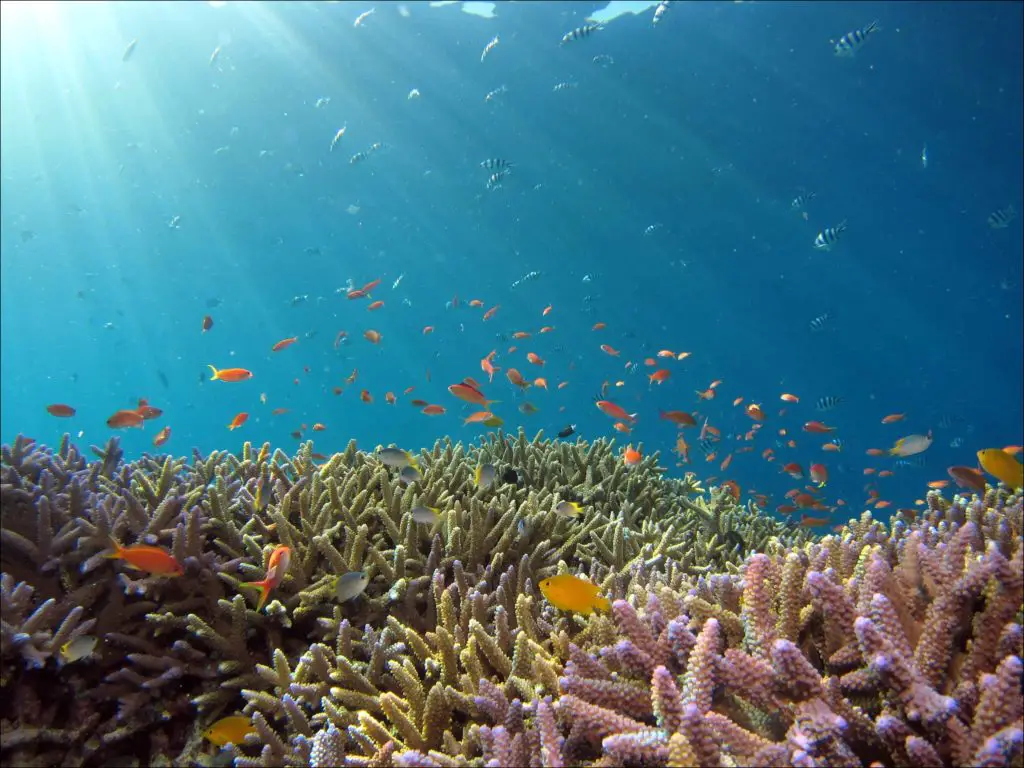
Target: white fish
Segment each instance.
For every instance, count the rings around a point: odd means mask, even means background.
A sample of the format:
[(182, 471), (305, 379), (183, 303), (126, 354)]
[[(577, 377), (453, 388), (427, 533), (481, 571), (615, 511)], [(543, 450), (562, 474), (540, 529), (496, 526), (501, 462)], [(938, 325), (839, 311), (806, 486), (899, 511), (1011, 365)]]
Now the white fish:
[(922, 150), (920, 158), (922, 167), (923, 169), (927, 169), (928, 165), (928, 154), (927, 145), (925, 144)]
[(89, 635), (83, 635), (66, 643), (60, 648), (60, 653), (64, 663), (72, 663), (92, 655), (98, 641), (97, 637)]
[(222, 46), (217, 46), (212, 53), (209, 59), (208, 65), (212, 67), (220, 56), (222, 50)]
[(498, 45), (500, 41), (499, 36), (496, 35), (484, 48), (480, 58), (481, 64), (494, 48)]
[(560, 82), (553, 87), (553, 92), (557, 92), (568, 89), (573, 89), (579, 86), (574, 82)]
[(338, 578), (336, 586), (336, 594), (339, 601), (344, 602), (354, 599), (364, 592), (369, 582), (369, 577), (367, 573), (363, 571), (353, 571), (345, 574)]
[(438, 508), (430, 507), (424, 505), (420, 505), (413, 508), (410, 513), (414, 522), (422, 524), (433, 524), (439, 519), (441, 512)]
[(402, 484), (409, 485), (422, 479), (422, 474), (418, 469), (410, 465), (402, 468), (399, 474), (399, 479)]
[(420, 91), (416, 88), (412, 88), (408, 94), (407, 100), (412, 100), (420, 97), (421, 95)]
[(330, 151), (334, 150), (335, 146), (343, 137), (347, 129), (347, 126), (344, 126), (338, 130), (332, 140), (330, 146)]
[(661, 0), (657, 7), (656, 7), (652, 23), (656, 27), (668, 9), (671, 3), (671, 0)]
[(479, 464), (475, 472), (474, 481), (477, 488), (486, 488), (491, 486), (494, 482), (497, 475), (496, 468), (491, 464)]
[(319, 109), (320, 108), (328, 105), (331, 101), (330, 97), (321, 97), (316, 100), (314, 107)]
[(561, 517), (568, 519), (574, 519), (580, 516), (583, 512), (582, 507), (577, 502), (561, 501), (555, 506), (555, 512)]
[(894, 444), (893, 448), (889, 449), (889, 455), (903, 457), (913, 456), (924, 452), (930, 447), (933, 441), (933, 436), (930, 430), (927, 435), (913, 434), (900, 439)]
[(375, 13), (375, 8), (371, 8), (370, 10), (363, 13), (358, 16), (353, 23), (353, 27), (357, 28), (361, 26), (366, 19), (370, 16)]
[(397, 468), (404, 468), (410, 466), (418, 468), (417, 462), (415, 458), (410, 452), (397, 448), (389, 448), (379, 448), (375, 456), (386, 466)]
[(506, 85), (502, 85), (497, 88), (487, 93), (484, 98), (485, 102), (490, 103), (496, 101), (498, 97), (508, 92)]
[(393, 284), (393, 290), (398, 288), (405, 275), (405, 273), (401, 273), (396, 279)]
[(168, 224), (168, 228), (179, 229), (180, 227), (180, 222), (181, 216), (177, 215), (172, 218)]

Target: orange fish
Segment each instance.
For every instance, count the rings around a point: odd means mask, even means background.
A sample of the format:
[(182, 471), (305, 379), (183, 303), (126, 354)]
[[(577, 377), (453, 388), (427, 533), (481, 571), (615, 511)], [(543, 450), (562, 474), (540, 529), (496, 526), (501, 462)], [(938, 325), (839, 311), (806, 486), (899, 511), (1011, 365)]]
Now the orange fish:
[(666, 369), (660, 369), (647, 376), (649, 377), (649, 387), (653, 385), (653, 383), (658, 383), (659, 385), (669, 378), (672, 373)]
[(496, 313), (500, 307), (500, 305), (496, 305), (485, 312), (483, 316), (483, 320), (486, 321), (492, 318)]
[(272, 410), (272, 415), (281, 415), (285, 414), (289, 412), (289, 408), (276, 408)]
[(202, 324), (202, 333), (209, 331), (213, 326), (213, 319), (210, 315), (206, 315), (203, 319)]
[(232, 421), (228, 426), (229, 430), (233, 430), (239, 427), (245, 423), (248, 418), (248, 413), (240, 412), (234, 417)]
[(408, 395), (415, 390), (415, 386), (410, 386), (403, 390), (403, 395)]
[(523, 389), (524, 389), (530, 386), (530, 382), (528, 382), (516, 368), (509, 368), (506, 372), (506, 376), (509, 382)]
[(312, 424), (312, 431), (318, 432), (326, 430), (326, 426), (320, 422)]
[(628, 467), (633, 467), (639, 464), (642, 459), (641, 453), (633, 448), (631, 444), (624, 449), (623, 456), (624, 464)]
[(624, 434), (631, 434), (631, 428), (624, 423), (620, 422), (616, 422), (613, 426), (615, 430)]
[(680, 361), (684, 360), (693, 354), (689, 352), (682, 352), (677, 354), (676, 358), (679, 362)]
[(250, 379), (254, 376), (251, 371), (241, 368), (230, 368), (219, 370), (212, 365), (208, 365), (212, 373), (211, 381), (222, 381), (231, 383), (243, 381)]
[(159, 447), (166, 443), (169, 438), (171, 433), (171, 428), (168, 426), (164, 426), (157, 434), (152, 441), (153, 447)]
[(735, 407), (738, 406), (743, 402), (744, 398), (742, 396), (735, 398), (732, 404), (734, 408)]
[(530, 363), (541, 366), (545, 365), (545, 361), (541, 358), (535, 353), (531, 352), (527, 353), (527, 358)]
[(822, 423), (817, 421), (809, 421), (804, 424), (803, 430), (810, 433), (830, 433), (836, 431), (834, 427), (829, 427)]
[(569, 382), (567, 381), (563, 381), (558, 383), (557, 389), (561, 390), (568, 386)]
[(273, 345), (271, 351), (276, 352), (280, 351), (290, 346), (298, 341), (298, 337), (291, 337), (282, 340), (278, 342)]
[(675, 353), (669, 350), (664, 349), (657, 352), (657, 357), (664, 358), (675, 358)]
[(517, 331), (512, 334), (514, 339), (521, 339), (528, 338), (532, 335), (528, 332), (522, 331)]
[(629, 414), (622, 408), (613, 402), (604, 400), (598, 400), (595, 404), (602, 412), (611, 417), (625, 422), (634, 423), (636, 420), (636, 414)]
[(494, 418), (494, 414), (489, 411), (479, 411), (472, 414), (464, 420), (464, 425), (474, 423), (484, 422)]
[(47, 412), (56, 417), (66, 418), (75, 416), (76, 411), (73, 407), (62, 404), (53, 404), (46, 406)]
[(553, 331), (556, 328), (553, 326), (543, 326), (539, 331), (540, 334), (548, 333)]
[(822, 448), (825, 451), (841, 452), (841, 445), (837, 443), (831, 442), (823, 445)]
[(927, 486), (932, 489), (941, 489), (946, 488), (949, 484), (949, 480), (938, 480), (927, 483)]
[(801, 516), (800, 525), (804, 527), (818, 527), (823, 526), (829, 523), (829, 518), (817, 518), (802, 514)]
[(411, 399), (410, 404), (414, 407), (421, 408), (428, 405), (428, 401), (420, 399)]
[(813, 482), (817, 483), (819, 488), (823, 487), (828, 482), (828, 472), (826, 467), (821, 464), (811, 464), (809, 471), (810, 477)]
[(357, 379), (358, 375), (358, 370), (356, 367), (346, 380), (346, 384), (350, 385), (354, 383)]
[(872, 475), (876, 473), (876, 469), (874, 468), (866, 468), (862, 471), (864, 475)]
[(374, 311), (384, 307), (384, 300), (376, 300), (368, 305), (367, 310), (370, 311)]
[(449, 392), (456, 397), (466, 402), (482, 406), (486, 408), (492, 403), (497, 401), (487, 399), (479, 389), (464, 382), (457, 384), (453, 384), (448, 387)]
[(396, 403), (396, 396), (392, 391), (387, 391), (385, 395), (385, 399), (386, 403), (392, 405)]
[(483, 306), (483, 301), (478, 299), (474, 299), (467, 302), (470, 307), (478, 308)]
[(876, 509), (880, 509), (885, 508), (891, 505), (891, 502), (887, 500), (881, 500), (876, 502), (874, 506)]
[(114, 552), (103, 557), (110, 559), (120, 559), (133, 568), (153, 574), (171, 577), (181, 576), (184, 572), (184, 568), (171, 554), (168, 550), (160, 547), (138, 544), (127, 547), (123, 547), (111, 537), (110, 542)]
[(373, 329), (369, 329), (364, 332), (364, 337), (369, 341), (374, 344), (379, 344), (383, 336), (377, 331)]
[(502, 370), (499, 368), (494, 366), (492, 362), (494, 356), (497, 350), (493, 350), (487, 357), (481, 359), (480, 364), (481, 370), (488, 374), (489, 378), (489, 381), (493, 382), (493, 377), (496, 372)]
[(793, 403), (799, 403), (799, 397), (791, 394), (785, 394), (785, 393), (780, 396), (781, 400), (786, 402)]
[(366, 296), (366, 292), (361, 289), (354, 289), (350, 290), (346, 293), (346, 297), (350, 300), (360, 299)]
[(602, 322), (596, 322), (592, 327), (592, 331), (597, 331), (602, 330), (606, 328), (606, 323)]
[(380, 279), (376, 279), (364, 285), (361, 289), (364, 293), (368, 294), (378, 286), (380, 285), (381, 281)]
[(534, 379), (533, 386), (547, 390), (548, 386), (547, 380), (543, 377), (539, 377)]
[(712, 387), (704, 391), (695, 391), (699, 399), (703, 400), (707, 400), (714, 399), (716, 395), (715, 391)]
[(733, 456), (731, 452), (723, 461), (720, 466), (720, 471), (724, 471), (728, 468), (731, 463)]
[(149, 405), (147, 399), (139, 399), (136, 411), (144, 420), (151, 420), (157, 418), (162, 415), (163, 410)]
[(119, 410), (112, 415), (106, 422), (109, 427), (119, 429), (137, 427), (142, 428), (144, 421), (143, 417), (135, 410)]
[(441, 415), (446, 412), (444, 407), (439, 405), (428, 405), (422, 409), (421, 413), (428, 415)]
[(984, 494), (986, 487), (986, 483), (984, 475), (977, 469), (966, 466), (953, 466), (946, 469), (949, 476), (956, 482), (959, 487), (966, 488), (970, 488)]
[(870, 456), (881, 456), (886, 455), (887, 452), (885, 450), (876, 448), (867, 449), (866, 454)]
[(764, 418), (764, 414), (761, 409), (760, 405), (751, 403), (746, 408), (746, 413), (748, 416), (756, 421), (762, 421)]
[(362, 402), (367, 403), (373, 403), (373, 398), (371, 394), (368, 390), (364, 389), (360, 393), (360, 398)]
[(894, 475), (893, 471), (889, 470), (883, 470), (879, 472), (878, 473), (878, 477), (890, 477)]
[(735, 501), (739, 502), (741, 493), (739, 485), (733, 480), (728, 480), (722, 483), (722, 486), (728, 490), (733, 497)]
[(434, 327), (429, 325), (426, 325), (422, 330), (422, 334), (424, 335), (428, 335), (434, 331)]
[(601, 350), (608, 354), (612, 356), (619, 356), (620, 352), (607, 344), (602, 344), (600, 347)]
[(905, 417), (906, 413), (899, 413), (895, 414), (891, 414), (884, 417), (881, 421), (882, 424), (888, 424), (897, 422), (902, 421)]
[[(652, 367), (656, 366), (657, 362), (654, 358), (650, 357), (644, 359), (645, 366)], [(629, 367), (629, 364), (626, 365)]]
[(696, 426), (696, 422), (693, 416), (687, 412), (676, 410), (671, 411), (659, 411), (660, 418), (669, 421), (682, 427), (689, 426)]
[(249, 588), (258, 590), (260, 594), (257, 605), (257, 612), (263, 608), (271, 592), (282, 582), (290, 564), (290, 558), (291, 552), (290, 548), (284, 545), (278, 545), (271, 553), (268, 563), (265, 577), (262, 581), (238, 584), (242, 588)]

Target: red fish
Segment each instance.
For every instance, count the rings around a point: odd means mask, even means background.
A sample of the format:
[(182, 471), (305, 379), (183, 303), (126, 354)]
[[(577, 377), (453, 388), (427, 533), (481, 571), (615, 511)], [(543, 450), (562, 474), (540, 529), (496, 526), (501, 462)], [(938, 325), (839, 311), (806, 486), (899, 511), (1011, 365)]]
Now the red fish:
[(171, 433), (171, 427), (166, 426), (160, 430), (154, 438), (152, 442), (154, 447), (159, 447), (166, 443), (169, 438)]
[(804, 424), (803, 430), (810, 433), (831, 433), (837, 430), (833, 427), (829, 427), (821, 422), (815, 421), (809, 421)]
[(694, 418), (691, 414), (684, 411), (676, 410), (671, 411), (659, 411), (659, 415), (661, 419), (669, 421), (680, 426), (696, 426), (696, 422)]
[(234, 417), (232, 421), (228, 426), (229, 430), (233, 430), (239, 427), (245, 423), (248, 418), (248, 414), (244, 412), (240, 412)]
[(143, 417), (135, 410), (119, 410), (112, 415), (106, 422), (109, 427), (116, 429), (130, 428), (137, 427), (142, 428), (144, 421)]
[(297, 342), (298, 338), (296, 337), (291, 337), (282, 340), (278, 342), (273, 345), (271, 351), (276, 352), (280, 351)]
[(47, 412), (56, 417), (67, 418), (75, 416), (76, 411), (73, 407), (62, 404), (52, 404), (45, 407)]
[(184, 573), (184, 568), (166, 549), (154, 546), (136, 544), (128, 547), (124, 547), (111, 537), (110, 543), (115, 552), (104, 556), (110, 559), (119, 559), (127, 563), (133, 568), (153, 574), (171, 577), (179, 576)]
[(203, 319), (202, 324), (202, 332), (204, 333), (208, 331), (212, 328), (214, 323), (213, 319), (210, 315), (206, 315)]
[(212, 375), (211, 380), (233, 383), (250, 379), (254, 376), (251, 371), (241, 368), (230, 368), (219, 370), (212, 365), (207, 365), (211, 369)]

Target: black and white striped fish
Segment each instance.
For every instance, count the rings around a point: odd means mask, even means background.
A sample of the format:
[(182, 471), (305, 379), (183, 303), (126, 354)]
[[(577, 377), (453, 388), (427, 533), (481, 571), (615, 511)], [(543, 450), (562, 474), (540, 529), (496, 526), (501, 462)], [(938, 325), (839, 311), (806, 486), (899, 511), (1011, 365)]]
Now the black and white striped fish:
[(828, 227), (819, 232), (813, 244), (816, 249), (824, 251), (829, 251), (838, 241), (846, 229), (846, 222), (845, 220), (836, 227)]
[(508, 92), (506, 85), (502, 85), (497, 88), (487, 93), (484, 98), (485, 102), (490, 103), (495, 101), (500, 96)]
[(913, 468), (923, 468), (927, 467), (927, 463), (926, 458), (922, 455), (917, 455), (912, 457), (899, 459), (895, 462), (896, 467)]
[(834, 396), (826, 396), (819, 398), (816, 402), (816, 410), (824, 412), (831, 411), (843, 402), (843, 398)]
[(791, 201), (791, 208), (798, 211), (803, 209), (808, 202), (816, 197), (816, 193), (812, 192), (803, 192)]
[(603, 29), (602, 25), (598, 24), (589, 24), (574, 29), (564, 35), (561, 41), (560, 45), (564, 45), (569, 42), (575, 41), (587, 37), (594, 32)]
[(1017, 218), (1017, 213), (1011, 204), (1003, 208), (999, 209), (990, 213), (987, 219), (988, 226), (993, 229), (1002, 229), (1007, 227), (1011, 222)]
[(880, 30), (877, 20), (861, 28), (844, 34), (839, 40), (834, 43), (834, 52), (836, 56), (843, 57), (852, 57), (863, 46), (870, 35)]
[(578, 87), (578, 83), (569, 81), (557, 83), (553, 88), (553, 92), (557, 92), (568, 89), (572, 89)]
[(480, 163), (480, 167), (485, 169), (497, 171), (506, 170), (513, 167), (513, 163), (501, 158), (488, 158)]
[(830, 313), (825, 313), (811, 320), (809, 326), (812, 331), (820, 331), (824, 329), (830, 321), (831, 317)]
[(654, 13), (652, 24), (656, 27), (671, 5), (671, 0), (661, 0), (657, 6)]
[(509, 174), (510, 170), (507, 168), (494, 173), (489, 177), (487, 184), (487, 189), (492, 191), (502, 187), (502, 180)]

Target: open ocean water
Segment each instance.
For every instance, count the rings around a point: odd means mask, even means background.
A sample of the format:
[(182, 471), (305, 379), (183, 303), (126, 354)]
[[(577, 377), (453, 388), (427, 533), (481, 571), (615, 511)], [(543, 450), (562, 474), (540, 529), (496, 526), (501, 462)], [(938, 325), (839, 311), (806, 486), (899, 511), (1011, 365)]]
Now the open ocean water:
[[(819, 462), (830, 474), (821, 496), (833, 523), (860, 512), (872, 492), (895, 508), (910, 506), (953, 465), (976, 466), (976, 450), (1022, 442), (1022, 111), (1022, 3), (673, 3), (654, 25), (655, 3), (3, 3), (0, 30), (2, 440), (24, 433), (52, 446), (66, 430), (83, 446), (120, 434), (127, 453), (238, 450), (243, 440), (292, 450), (305, 439), (326, 455), (349, 444), (419, 449), (444, 436), (471, 442), (495, 428), (462, 421), (481, 408), (452, 397), (448, 386), (475, 377), (507, 431), (554, 433), (575, 424), (573, 439), (607, 436), (660, 455), (669, 473), (714, 476), (768, 497), (773, 511)], [(864, 453), (931, 430), (934, 442), (906, 465)], [(113, 429), (106, 423), (116, 411), (136, 409), (140, 398), (163, 413), (138, 428)], [(692, 414), (697, 426), (682, 429), (691, 461), (677, 465), (677, 426), (658, 415), (672, 409)], [(627, 436), (594, 400), (611, 401), (638, 417)], [(251, 370), (246, 382), (211, 381), (210, 366)], [(875, 22), (878, 30), (846, 38), (856, 55), (836, 56), (836, 41)], [(830, 250), (814, 248), (815, 238), (846, 222)], [(534, 384), (524, 390), (505, 378), (512, 367)], [(700, 446), (705, 419), (722, 438)], [(801, 481), (779, 471), (788, 461), (801, 464)], [(566, 34), (593, 23), (602, 27), (560, 44)], [(807, 433), (808, 421), (822, 421), (833, 433)], [(494, 383), (480, 368), (493, 349)], [(446, 409), (427, 416), (413, 399)], [(70, 406), (73, 417), (52, 416), (53, 405)], [(365, 298), (347, 294), (379, 279)]]

